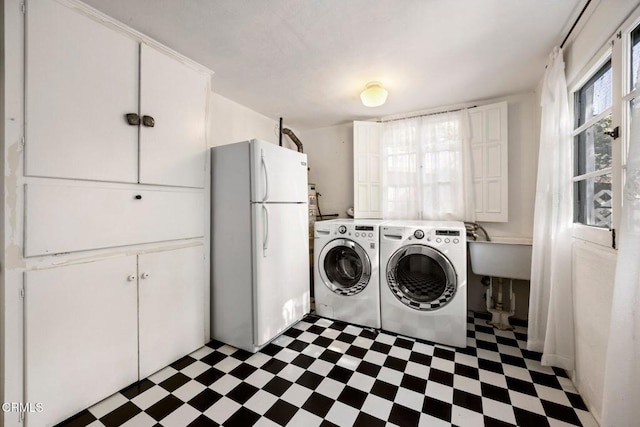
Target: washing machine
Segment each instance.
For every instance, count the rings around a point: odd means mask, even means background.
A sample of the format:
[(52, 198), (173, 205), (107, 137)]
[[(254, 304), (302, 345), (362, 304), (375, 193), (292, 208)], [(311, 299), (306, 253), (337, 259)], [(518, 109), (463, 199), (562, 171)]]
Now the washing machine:
[(389, 221), (380, 227), (380, 279), (381, 321), (382, 329), (407, 336), (456, 347), (466, 347), (467, 313), (466, 231), (463, 222), (435, 221)]
[(362, 326), (379, 329), (381, 327), (379, 281), (379, 226), (384, 221), (361, 219), (337, 219), (316, 222), (314, 228), (314, 292), (316, 313), (321, 316)]

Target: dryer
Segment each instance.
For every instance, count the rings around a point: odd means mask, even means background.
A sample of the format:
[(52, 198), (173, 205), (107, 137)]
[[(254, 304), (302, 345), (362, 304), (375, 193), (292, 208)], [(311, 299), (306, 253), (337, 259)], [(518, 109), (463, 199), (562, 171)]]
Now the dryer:
[(332, 220), (316, 222), (314, 227), (314, 292), (316, 313), (321, 316), (362, 326), (374, 328), (381, 328), (379, 281), (379, 226), (383, 220), (351, 219), (336, 219)]
[(463, 222), (435, 221), (389, 221), (380, 227), (380, 277), (381, 321), (382, 329), (392, 332), (437, 343), (466, 348), (467, 313), (466, 234)]

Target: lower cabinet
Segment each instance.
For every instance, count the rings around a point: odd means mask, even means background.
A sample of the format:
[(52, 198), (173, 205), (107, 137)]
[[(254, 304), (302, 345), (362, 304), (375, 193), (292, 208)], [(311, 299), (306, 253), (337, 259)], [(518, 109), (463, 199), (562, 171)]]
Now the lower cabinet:
[(165, 251), (123, 256), (90, 262), (25, 272), (25, 390), (27, 402), (42, 403), (42, 411), (27, 413), (28, 427), (53, 425), (94, 404), (126, 386), (146, 377), (204, 344), (204, 281), (203, 247), (199, 245)]
[(204, 269), (203, 249), (201, 245), (177, 250), (139, 255), (138, 267), (139, 281), (139, 371), (140, 379), (144, 378), (183, 356), (204, 345)]

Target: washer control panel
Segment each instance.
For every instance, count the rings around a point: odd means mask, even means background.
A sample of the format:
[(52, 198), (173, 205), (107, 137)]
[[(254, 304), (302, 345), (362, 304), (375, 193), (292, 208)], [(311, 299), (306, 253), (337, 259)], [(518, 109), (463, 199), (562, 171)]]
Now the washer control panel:
[(465, 238), (463, 237), (460, 230), (450, 229), (416, 229), (409, 235), (408, 240), (417, 240), (429, 244), (452, 244), (457, 245), (465, 242)]
[(378, 232), (377, 228), (371, 225), (343, 224), (332, 226), (333, 229), (331, 234), (338, 236), (350, 237), (362, 240), (375, 242), (377, 239)]

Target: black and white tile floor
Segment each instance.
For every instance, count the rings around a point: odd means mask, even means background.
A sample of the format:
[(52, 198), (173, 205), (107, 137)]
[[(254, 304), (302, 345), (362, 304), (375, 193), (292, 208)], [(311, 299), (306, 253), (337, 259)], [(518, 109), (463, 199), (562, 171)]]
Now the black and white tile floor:
[(513, 332), (496, 330), (486, 325), (487, 316), (468, 313), (468, 348), (457, 349), (362, 328), (310, 315), (255, 355), (215, 341), (140, 382), (121, 391), (59, 425), (74, 427), (79, 426), (230, 426), (384, 426), (542, 426), (597, 425), (564, 371), (541, 366), (540, 355), (526, 350), (526, 329), (518, 327)]

